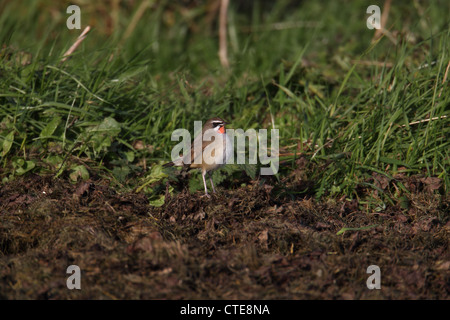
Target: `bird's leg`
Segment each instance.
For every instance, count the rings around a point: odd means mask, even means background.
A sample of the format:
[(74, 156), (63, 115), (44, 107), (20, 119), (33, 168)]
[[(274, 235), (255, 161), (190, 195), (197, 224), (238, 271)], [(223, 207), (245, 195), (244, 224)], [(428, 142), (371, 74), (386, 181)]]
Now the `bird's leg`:
[(207, 186), (205, 178), (206, 172), (202, 172), (202, 177), (204, 185), (205, 191), (205, 196), (209, 197), (208, 198), (210, 197), (208, 193)]
[(214, 193), (216, 193), (212, 178), (212, 174), (213, 173), (209, 172), (209, 177), (211, 184), (213, 192)]

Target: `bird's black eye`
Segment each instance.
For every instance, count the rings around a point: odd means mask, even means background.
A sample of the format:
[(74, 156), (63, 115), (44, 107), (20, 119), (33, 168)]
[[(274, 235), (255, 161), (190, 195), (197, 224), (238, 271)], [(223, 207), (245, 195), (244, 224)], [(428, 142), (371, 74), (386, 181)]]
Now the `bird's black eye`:
[(214, 128), (218, 126), (222, 125), (222, 122), (214, 122), (212, 123)]

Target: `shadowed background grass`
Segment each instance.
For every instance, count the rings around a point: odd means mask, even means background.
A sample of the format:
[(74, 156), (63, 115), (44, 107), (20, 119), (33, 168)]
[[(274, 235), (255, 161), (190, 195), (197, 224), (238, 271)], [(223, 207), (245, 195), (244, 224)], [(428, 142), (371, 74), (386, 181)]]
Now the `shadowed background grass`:
[[(449, 96), (447, 75), (449, 63), (449, 1), (434, 1), (428, 5), (418, 1), (392, 2), (383, 37), (374, 42), (374, 31), (366, 28), (367, 1), (231, 1), (227, 19), (229, 70), (222, 68), (218, 55), (218, 1), (106, 1), (99, 3), (85, 1), (59, 2), (43, 1), (2, 1), (0, 8), (0, 147), (2, 154), (1, 173), (3, 183), (27, 173), (66, 175), (74, 181), (96, 175), (109, 178), (116, 186), (146, 190), (159, 205), (164, 200), (161, 182), (175, 178), (162, 172), (160, 164), (170, 160), (172, 130), (179, 128), (193, 129), (193, 121), (219, 116), (228, 120), (233, 128), (276, 128), (280, 130), (281, 164), (277, 180), (284, 181), (296, 170), (302, 157), (307, 160), (304, 179), (312, 182), (310, 193), (317, 197), (336, 196), (359, 197), (361, 187), (368, 191), (369, 199), (378, 205), (399, 200), (409, 190), (394, 178), (399, 175), (419, 175), (436, 178), (430, 185), (441, 193), (447, 193), (449, 185)], [(228, 175), (231, 188), (239, 187), (243, 170), (255, 179), (255, 170), (234, 166), (216, 174), (214, 179), (220, 183)], [(68, 30), (66, 9), (72, 3), (81, 8), (81, 30)], [(88, 24), (92, 29), (68, 61), (61, 62), (63, 55)], [(190, 185), (192, 191), (201, 188), (201, 180), (194, 173)], [(290, 188), (282, 191), (292, 197), (304, 191)], [(383, 10), (384, 1), (372, 1), (377, 5)], [(383, 185), (383, 178), (390, 182), (390, 187)]]

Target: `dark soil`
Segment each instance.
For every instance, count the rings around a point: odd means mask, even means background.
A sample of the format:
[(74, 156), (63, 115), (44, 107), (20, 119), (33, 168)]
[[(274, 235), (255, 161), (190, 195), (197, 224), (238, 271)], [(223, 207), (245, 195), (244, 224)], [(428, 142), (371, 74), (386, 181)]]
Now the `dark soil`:
[[(233, 190), (218, 187), (219, 193), (210, 199), (185, 192), (174, 195), (160, 208), (151, 207), (144, 193), (118, 193), (104, 180), (82, 182), (76, 185), (61, 179), (31, 175), (2, 186), (0, 190), (0, 298), (7, 299), (321, 299), (448, 299), (450, 278), (449, 229), (449, 199), (418, 179), (405, 182), (412, 192), (407, 197), (407, 206), (392, 205), (381, 211), (363, 210), (364, 205), (355, 200), (318, 202), (309, 197), (291, 199), (277, 196), (273, 186), (257, 183)], [(81, 290), (68, 290), (66, 268), (77, 264), (81, 270)], [(381, 289), (368, 290), (366, 284), (369, 275), (366, 271), (369, 265), (378, 265), (381, 272)], [(376, 225), (364, 230), (351, 230), (336, 235), (344, 227), (356, 228)]]

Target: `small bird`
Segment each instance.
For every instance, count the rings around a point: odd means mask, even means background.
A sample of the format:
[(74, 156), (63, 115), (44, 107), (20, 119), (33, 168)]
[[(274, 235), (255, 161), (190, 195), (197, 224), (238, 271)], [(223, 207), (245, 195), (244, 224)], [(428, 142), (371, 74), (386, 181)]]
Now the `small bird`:
[[(201, 133), (195, 137), (194, 142), (191, 147), (190, 153), (171, 162), (164, 164), (163, 167), (178, 166), (183, 166), (192, 169), (199, 168), (201, 170), (205, 191), (205, 196), (209, 197), (205, 176), (208, 173), (213, 192), (216, 193), (212, 178), (212, 172), (225, 164), (233, 152), (230, 138), (226, 133), (225, 125), (227, 124), (224, 120), (218, 117), (214, 117), (208, 120), (207, 120), (202, 129)], [(218, 146), (217, 144), (211, 153), (204, 152), (205, 148), (212, 143), (216, 143), (213, 138), (211, 141), (203, 140), (205, 132), (210, 129), (214, 130), (222, 140), (218, 142)], [(202, 146), (200, 155), (194, 155), (194, 147), (197, 143), (201, 143)], [(201, 164), (199, 160), (199, 159), (201, 159)]]

